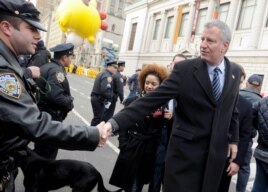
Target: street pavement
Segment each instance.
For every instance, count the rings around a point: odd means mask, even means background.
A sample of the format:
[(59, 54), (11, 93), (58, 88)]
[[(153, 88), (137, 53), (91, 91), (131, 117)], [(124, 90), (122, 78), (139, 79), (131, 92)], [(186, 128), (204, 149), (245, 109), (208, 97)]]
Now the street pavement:
[[(109, 184), (109, 179), (111, 175), (119, 151), (117, 147), (118, 143), (117, 137), (112, 137), (103, 148), (97, 148), (94, 152), (84, 151), (75, 151), (59, 150), (58, 159), (74, 159), (89, 162), (97, 168), (100, 172), (102, 174), (105, 186), (110, 190), (116, 190), (117, 188)], [(90, 122), (93, 116), (90, 100), (90, 94), (93, 86), (94, 80), (84, 76), (80, 76), (73, 74), (68, 73), (68, 77), (71, 89), (72, 95), (75, 99), (74, 100), (74, 108), (72, 112), (70, 112), (64, 123), (67, 124), (90, 125)], [(254, 158), (252, 158), (250, 179), (247, 188), (247, 192), (251, 191), (255, 175), (256, 168)], [(24, 192), (23, 181), (23, 176), (21, 170), (16, 180), (16, 192)], [(235, 192), (236, 175), (232, 179), (232, 181), (229, 192)], [(65, 187), (54, 191), (61, 192), (71, 192), (70, 187)], [(117, 103), (115, 114), (116, 113), (121, 110), (123, 106), (119, 103)], [(127, 96), (129, 91), (125, 87), (125, 96)], [(149, 187), (145, 186), (143, 191), (147, 191)], [(32, 147), (34, 145), (32, 143), (28, 146)], [(256, 147), (256, 140), (253, 146)], [(97, 191), (95, 188), (93, 192)]]

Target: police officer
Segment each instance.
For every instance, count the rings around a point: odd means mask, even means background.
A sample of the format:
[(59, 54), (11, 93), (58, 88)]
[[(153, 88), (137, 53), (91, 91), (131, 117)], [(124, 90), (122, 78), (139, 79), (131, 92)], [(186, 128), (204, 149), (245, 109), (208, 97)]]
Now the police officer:
[(35, 102), (35, 99), (31, 92), (29, 85), (23, 75), (23, 71), (19, 64), (17, 57), (19, 55), (34, 54), (37, 42), (40, 40), (40, 30), (46, 31), (39, 22), (39, 12), (32, 3), (24, 0), (1, 0), (0, 3), (0, 91), (0, 122), (1, 126), (0, 137), (0, 191), (14, 191), (14, 178), (12, 173), (22, 163), (19, 157), (23, 156), (28, 158), (27, 147), (30, 141), (37, 142), (69, 150), (84, 150), (93, 151), (98, 145), (103, 146), (106, 139), (106, 133), (101, 128), (103, 123), (95, 127), (62, 124), (60, 121), (52, 121), (51, 115), (45, 112), (40, 112)]
[(19, 55), (18, 58), (19, 63), (23, 70), (24, 70), (24, 74), (25, 78), (29, 81), (33, 81), (35, 79), (40, 77), (40, 71), (39, 67), (35, 66), (28, 66), (29, 61), (31, 57), (31, 55)]
[[(71, 94), (66, 72), (64, 67), (68, 67), (71, 63), (72, 56), (74, 55), (73, 52), (74, 47), (72, 43), (67, 43), (63, 44), (60, 44), (50, 49), (54, 54), (54, 56), (50, 63), (45, 64), (40, 67), (41, 74), (41, 78), (36, 80), (38, 86), (42, 91), (38, 105), (39, 109), (48, 113), (51, 114), (53, 120), (60, 121), (62, 122), (66, 117), (69, 111), (73, 110), (73, 98)], [(50, 147), (46, 145), (35, 143), (35, 151), (41, 156), (51, 159), (56, 159), (58, 149), (54, 147)]]
[(25, 71), (24, 75), (29, 82), (34, 83), (34, 81), (32, 80), (36, 79), (40, 77), (40, 71), (39, 67), (43, 65), (44, 64), (48, 63), (51, 57), (50, 53), (46, 48), (44, 45), (44, 44), (43, 40), (39, 40), (37, 44), (37, 48), (36, 49), (35, 54), (31, 55), (19, 55), (18, 58), (19, 62), (21, 66), (24, 70)]
[(40, 67), (45, 64), (49, 62), (51, 58), (51, 54), (50, 53), (47, 49), (44, 44), (44, 42), (45, 41), (42, 40), (38, 41), (36, 50), (35, 54), (33, 54), (30, 58), (27, 66), (35, 66)]
[(115, 64), (119, 65), (118, 66), (117, 72), (113, 75), (113, 98), (110, 107), (107, 109), (105, 109), (104, 116), (103, 120), (106, 122), (107, 121), (113, 116), (118, 98), (119, 96), (120, 102), (121, 103), (122, 103), (124, 99), (124, 84), (123, 75), (120, 73), (124, 71), (125, 67), (125, 61), (113, 61), (110, 63)]
[(113, 96), (113, 74), (115, 74), (118, 66), (116, 62), (106, 62), (107, 68), (96, 77), (93, 88), (91, 94), (91, 103), (93, 111), (94, 116), (91, 122), (91, 125), (94, 126), (98, 124), (102, 121), (104, 120), (104, 111), (109, 108), (112, 102)]

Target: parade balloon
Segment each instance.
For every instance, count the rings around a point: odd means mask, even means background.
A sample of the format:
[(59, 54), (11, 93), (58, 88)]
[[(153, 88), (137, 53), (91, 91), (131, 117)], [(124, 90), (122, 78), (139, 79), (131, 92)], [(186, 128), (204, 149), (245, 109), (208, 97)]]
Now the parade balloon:
[(103, 11), (99, 11), (99, 13), (101, 20), (105, 20), (107, 16), (107, 14)]
[(77, 33), (71, 32), (67, 34), (66, 44), (67, 43), (71, 43), (75, 46), (79, 46), (83, 44), (83, 38), (76, 34)]
[(101, 29), (105, 31), (108, 29), (108, 24), (105, 22), (101, 22)]
[[(56, 14), (56, 18), (60, 28), (64, 33), (71, 34), (72, 34), (70, 38), (69, 39), (72, 39), (73, 33), (79, 36), (84, 39), (84, 38), (88, 40), (90, 43), (94, 43), (96, 34), (100, 28), (101, 26), (101, 21), (99, 13), (95, 7), (90, 3), (87, 5), (81, 0), (63, 0), (60, 4), (57, 10)], [(68, 35), (67, 36), (68, 39)]]

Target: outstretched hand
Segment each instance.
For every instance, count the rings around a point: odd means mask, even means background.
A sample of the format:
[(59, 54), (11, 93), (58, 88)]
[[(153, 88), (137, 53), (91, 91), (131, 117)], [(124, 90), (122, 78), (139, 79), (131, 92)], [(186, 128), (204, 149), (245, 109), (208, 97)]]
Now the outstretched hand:
[(102, 147), (105, 145), (105, 144), (107, 140), (112, 134), (112, 127), (111, 123), (107, 122), (108, 123), (102, 122), (96, 126), (98, 127), (98, 128), (100, 132), (100, 138), (99, 145), (97, 146)]

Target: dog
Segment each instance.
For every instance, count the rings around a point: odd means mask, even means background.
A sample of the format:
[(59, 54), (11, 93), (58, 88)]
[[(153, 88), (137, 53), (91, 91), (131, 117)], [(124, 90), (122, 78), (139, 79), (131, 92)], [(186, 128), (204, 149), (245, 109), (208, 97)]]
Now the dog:
[[(55, 190), (61, 188), (65, 186), (70, 186), (73, 192), (89, 192), (95, 188), (96, 184), (98, 192), (111, 192), (105, 188), (102, 177), (99, 171), (92, 165), (90, 163), (76, 160), (62, 159), (64, 160), (51, 160), (43, 158), (34, 152), (28, 149), (27, 154), (28, 155), (21, 159), (20, 167), (24, 175), (24, 182), (25, 192), (47, 192), (50, 190)], [(116, 191), (119, 192), (123, 190), (121, 189)]]

